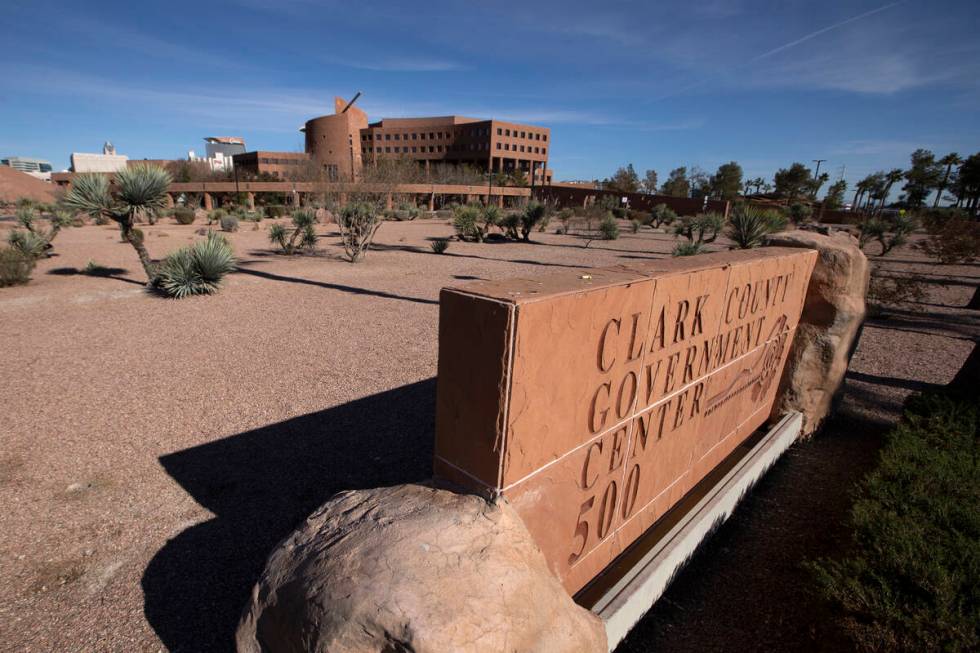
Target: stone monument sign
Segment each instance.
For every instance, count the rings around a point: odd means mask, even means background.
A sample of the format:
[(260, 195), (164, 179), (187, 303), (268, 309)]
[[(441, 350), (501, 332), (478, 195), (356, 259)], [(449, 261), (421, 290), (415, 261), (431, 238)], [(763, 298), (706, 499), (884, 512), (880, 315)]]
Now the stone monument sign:
[(487, 496), (505, 495), (524, 521), (553, 571), (571, 594), (581, 588), (663, 515), (769, 417), (788, 349), (798, 323), (817, 252), (805, 249), (769, 248), (659, 261), (607, 269), (570, 270), (540, 277), (473, 283), (441, 291), (435, 474)]

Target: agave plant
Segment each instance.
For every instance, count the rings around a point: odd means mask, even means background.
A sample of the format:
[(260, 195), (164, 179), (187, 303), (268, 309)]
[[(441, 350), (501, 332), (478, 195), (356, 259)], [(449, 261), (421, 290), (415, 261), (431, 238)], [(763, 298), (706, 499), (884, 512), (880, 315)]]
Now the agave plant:
[(279, 224), (272, 225), (269, 233), (270, 241), (279, 246), (282, 251), (287, 254), (293, 254), (298, 245), (311, 251), (315, 248), (318, 237), (315, 231), (316, 218), (314, 212), (309, 210), (298, 210), (292, 214), (291, 219), (293, 226), (292, 231)]
[(164, 292), (175, 299), (183, 298), (188, 296), (213, 293), (218, 290), (223, 279), (235, 266), (235, 259), (228, 241), (222, 235), (210, 231), (206, 239), (180, 249), (165, 258), (158, 268), (159, 286)]
[(137, 215), (145, 215), (163, 208), (166, 204), (167, 189), (171, 181), (169, 173), (161, 167), (145, 164), (138, 164), (115, 172), (115, 184), (111, 185), (108, 176), (96, 174), (80, 175), (73, 180), (71, 189), (63, 202), (69, 208), (86, 213), (94, 218), (111, 219), (119, 224), (123, 240), (130, 243), (137, 253), (150, 285), (157, 284), (157, 271), (144, 245), (142, 231), (134, 226)]

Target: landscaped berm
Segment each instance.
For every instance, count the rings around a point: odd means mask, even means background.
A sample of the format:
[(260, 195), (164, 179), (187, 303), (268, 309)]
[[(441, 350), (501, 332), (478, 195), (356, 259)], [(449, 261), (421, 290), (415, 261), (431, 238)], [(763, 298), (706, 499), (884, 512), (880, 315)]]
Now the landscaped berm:
[[(27, 202), (2, 210), (3, 259), (0, 447), (0, 649), (15, 651), (446, 651), (637, 651), (918, 649), (976, 650), (978, 638), (976, 356), (978, 267), (952, 248), (948, 221), (910, 230), (882, 223), (880, 257), (868, 227), (795, 229), (780, 212), (737, 205), (726, 215), (613, 214), (603, 207), (556, 209), (533, 202), (500, 210), (476, 204), (438, 212), (383, 210), (369, 203), (280, 211), (168, 209), (152, 189), (154, 173), (134, 165), (111, 185), (79, 180), (56, 207)], [(649, 561), (670, 559), (666, 533), (699, 548), (681, 572)], [(725, 524), (694, 536), (701, 511), (716, 525), (735, 509), (726, 499), (758, 481)], [(673, 581), (654, 606), (635, 603), (666, 568)]]

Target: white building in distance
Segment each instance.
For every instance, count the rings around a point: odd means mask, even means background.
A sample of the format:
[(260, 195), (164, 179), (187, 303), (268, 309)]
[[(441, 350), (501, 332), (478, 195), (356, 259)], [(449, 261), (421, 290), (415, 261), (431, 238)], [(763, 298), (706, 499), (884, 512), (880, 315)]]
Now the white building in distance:
[(107, 141), (104, 145), (102, 154), (90, 153), (71, 153), (71, 171), (78, 173), (113, 173), (127, 167), (128, 156), (116, 154), (116, 150), (112, 143)]

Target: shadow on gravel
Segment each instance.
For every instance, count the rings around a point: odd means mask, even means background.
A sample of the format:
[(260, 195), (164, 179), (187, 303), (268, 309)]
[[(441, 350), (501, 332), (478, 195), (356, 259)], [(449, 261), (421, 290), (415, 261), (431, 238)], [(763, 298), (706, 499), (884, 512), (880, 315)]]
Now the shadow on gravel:
[(938, 389), (942, 387), (938, 384), (909, 379), (903, 379), (895, 377), (865, 374), (860, 372), (848, 371), (847, 377), (854, 380), (872, 384), (889, 386), (919, 392)]
[(201, 505), (215, 514), (213, 519), (189, 527), (169, 541), (150, 561), (142, 577), (145, 617), (170, 651), (232, 651), (238, 618), (272, 548), (313, 511), (338, 491), (420, 481), (430, 477), (434, 426), (435, 386), (434, 378), (163, 456), (159, 459), (166, 472)]
[(250, 275), (270, 280), (317, 286), (322, 288), (360, 295), (365, 295), (432, 305), (438, 305), (439, 301), (427, 299), (404, 296), (386, 292), (345, 285), (307, 279), (245, 268), (239, 265), (235, 271), (242, 274)]
[(129, 272), (124, 268), (98, 266), (91, 270), (81, 270), (75, 267), (60, 267), (49, 270), (46, 274), (60, 276), (85, 276), (101, 278), (107, 278), (142, 286), (146, 284), (140, 281), (120, 276)]

